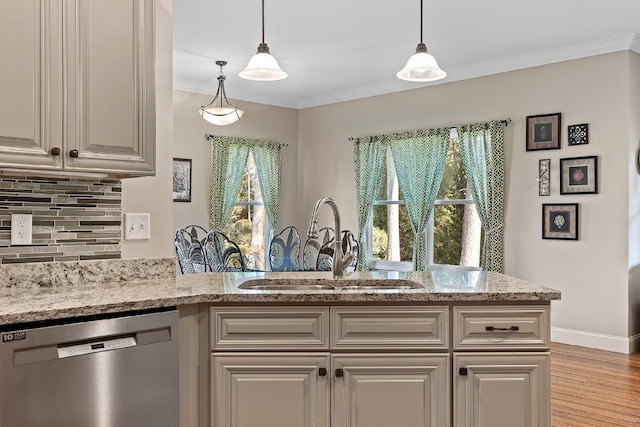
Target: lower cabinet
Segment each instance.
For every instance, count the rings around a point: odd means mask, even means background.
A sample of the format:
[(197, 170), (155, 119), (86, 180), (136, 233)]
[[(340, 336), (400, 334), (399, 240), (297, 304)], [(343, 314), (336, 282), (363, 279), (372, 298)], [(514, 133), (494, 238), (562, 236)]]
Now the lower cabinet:
[(393, 426), (412, 427), (437, 427), (450, 425), (449, 355), (445, 354), (366, 354), (348, 355), (332, 356), (333, 377), (332, 416), (332, 427), (389, 427)]
[(454, 406), (454, 427), (546, 427), (550, 426), (549, 353), (474, 353), (454, 354)]
[(329, 380), (328, 376), (329, 354), (226, 353), (212, 355), (212, 387), (213, 401), (211, 418), (215, 427), (329, 427)]

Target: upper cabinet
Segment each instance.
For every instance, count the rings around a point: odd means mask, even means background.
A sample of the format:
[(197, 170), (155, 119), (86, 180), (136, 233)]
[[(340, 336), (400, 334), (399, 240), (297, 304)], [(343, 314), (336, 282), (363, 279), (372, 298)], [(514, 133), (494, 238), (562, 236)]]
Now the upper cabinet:
[(121, 176), (153, 175), (155, 171), (155, 69), (154, 46), (154, 0), (4, 0), (0, 5), (0, 54), (3, 59), (0, 69), (0, 146), (0, 169), (29, 169), (42, 171), (95, 172)]

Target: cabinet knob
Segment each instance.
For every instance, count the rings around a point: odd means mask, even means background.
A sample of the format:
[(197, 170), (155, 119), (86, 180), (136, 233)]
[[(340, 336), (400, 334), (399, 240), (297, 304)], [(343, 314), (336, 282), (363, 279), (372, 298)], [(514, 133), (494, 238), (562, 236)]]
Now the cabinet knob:
[(327, 369), (323, 367), (321, 367), (320, 369), (319, 367), (318, 374), (320, 376), (326, 376), (327, 374)]
[(338, 377), (343, 377), (344, 375), (343, 369), (336, 369), (335, 372), (335, 376)]
[(75, 158), (79, 157), (79, 153), (78, 150), (74, 149), (69, 152), (69, 156), (73, 158)]
[(59, 156), (61, 153), (61, 149), (58, 147), (52, 147), (50, 151), (50, 154), (53, 156)]
[(460, 368), (459, 369), (459, 375), (464, 376), (468, 375), (468, 369), (466, 367), (462, 367)]

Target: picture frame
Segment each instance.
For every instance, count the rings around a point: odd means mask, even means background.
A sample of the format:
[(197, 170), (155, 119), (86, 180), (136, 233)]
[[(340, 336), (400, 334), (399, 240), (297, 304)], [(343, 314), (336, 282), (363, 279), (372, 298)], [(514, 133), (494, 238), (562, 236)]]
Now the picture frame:
[(586, 124), (580, 124), (572, 125), (568, 126), (568, 146), (584, 145), (588, 144), (589, 125), (585, 123)]
[(586, 157), (560, 158), (560, 194), (598, 194), (598, 177), (597, 156), (584, 156)]
[(173, 158), (173, 202), (191, 202), (192, 163), (192, 160), (183, 158)]
[(579, 232), (579, 214), (578, 216), (579, 207), (577, 203), (558, 203), (554, 204), (542, 204), (542, 239), (578, 240)]
[(539, 162), (538, 180), (539, 190), (539, 196), (550, 196), (550, 159), (540, 159)]
[(526, 151), (531, 151), (557, 149), (561, 149), (561, 113), (554, 113), (552, 114), (547, 114), (528, 116), (526, 118)]

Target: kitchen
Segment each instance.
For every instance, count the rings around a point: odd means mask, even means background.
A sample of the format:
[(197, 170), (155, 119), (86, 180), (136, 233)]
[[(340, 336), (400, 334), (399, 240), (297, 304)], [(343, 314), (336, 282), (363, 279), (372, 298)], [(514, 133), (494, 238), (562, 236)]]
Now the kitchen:
[[(507, 128), (507, 188), (505, 270), (508, 274), (561, 290), (564, 298), (552, 304), (552, 340), (627, 352), (637, 349), (639, 329), (636, 306), (640, 297), (640, 284), (634, 269), (638, 262), (637, 192), (638, 180), (634, 165), (635, 151), (640, 134), (637, 115), (640, 96), (636, 77), (640, 68), (636, 42), (608, 53), (402, 92), (299, 110), (238, 101), (247, 114), (238, 124), (224, 129), (224, 134), (271, 139), (289, 143), (284, 162), (282, 224), (295, 224), (304, 229), (314, 202), (326, 194), (337, 199), (347, 227), (354, 228), (355, 208), (352, 191), (344, 182), (352, 182), (349, 137), (398, 130), (457, 124), (462, 116), (466, 122), (503, 118), (507, 114), (514, 121)], [(171, 257), (173, 232), (177, 226), (186, 223), (206, 223), (207, 178), (194, 182), (193, 204), (172, 204), (170, 186), (172, 157), (194, 158), (193, 170), (206, 171), (209, 149), (202, 136), (213, 130), (193, 112), (195, 108), (208, 102), (211, 97), (172, 89), (172, 3), (158, 0), (156, 9), (156, 176), (122, 180), (122, 212), (149, 212), (151, 216), (151, 239), (147, 241), (123, 241), (121, 247), (122, 259)], [(544, 242), (540, 237), (540, 198), (536, 195), (538, 155), (524, 152), (525, 116), (561, 110), (567, 123), (591, 122), (590, 146), (570, 148), (576, 154), (596, 154), (601, 157), (602, 174), (600, 195), (575, 197), (584, 207), (580, 242)], [(345, 176), (330, 174), (320, 183), (313, 178), (319, 175), (318, 158), (335, 165)], [(372, 122), (367, 118), (379, 111), (385, 111), (385, 118)], [(565, 156), (565, 148), (548, 156), (555, 159)], [(552, 194), (558, 195), (557, 177), (552, 183)], [(425, 97), (434, 101), (430, 106), (422, 104)], [(395, 110), (387, 111), (388, 104), (398, 104)]]

